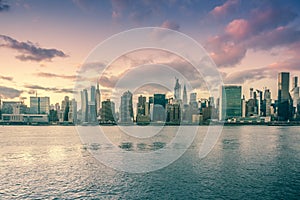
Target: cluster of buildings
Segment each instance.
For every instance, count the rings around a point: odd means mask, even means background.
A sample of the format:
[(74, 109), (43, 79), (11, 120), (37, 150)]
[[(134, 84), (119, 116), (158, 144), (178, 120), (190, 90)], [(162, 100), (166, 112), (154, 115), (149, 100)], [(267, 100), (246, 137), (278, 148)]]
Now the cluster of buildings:
[(247, 101), (243, 95), (241, 102), (239, 98), (242, 96), (241, 90), (242, 92), (241, 86), (223, 86), (221, 92), (220, 98), (219, 113), (219, 119), (237, 122), (246, 121), (250, 122), (254, 120), (257, 122), (265, 121), (263, 122), (278, 121), (300, 121), (300, 101), (299, 94), (298, 77), (293, 77), (292, 82), (292, 86), (290, 89), (290, 74), (287, 72), (282, 72), (278, 74), (278, 95), (277, 99), (273, 100), (271, 98), (271, 91), (265, 87), (264, 91), (251, 89), (250, 87), (250, 97)]
[(186, 87), (181, 85), (178, 78), (176, 80), (174, 90), (174, 96), (170, 98), (166, 98), (166, 94), (155, 94), (147, 97), (142, 95), (138, 96), (137, 103), (134, 110), (133, 101), (133, 94), (129, 91), (125, 91), (120, 98), (120, 107), (116, 109), (116, 105), (113, 101), (109, 99), (102, 101), (99, 85), (91, 87), (89, 92), (87, 88), (80, 92), (81, 101), (80, 110), (77, 109), (77, 103), (75, 99), (70, 100), (67, 95), (60, 104), (50, 105), (50, 97), (30, 97), (30, 107), (28, 107), (21, 101), (0, 101), (0, 115), (1, 123), (44, 124), (105, 124), (134, 124), (164, 123), (169, 125), (188, 124), (204, 124), (214, 122), (245, 123), (265, 123), (273, 121), (300, 121), (300, 101), (299, 94), (298, 77), (293, 77), (290, 89), (290, 74), (287, 72), (282, 72), (278, 74), (278, 95), (277, 99), (273, 100), (269, 89), (265, 88), (261, 90), (250, 88), (249, 95), (250, 98), (246, 100), (242, 92), (242, 87), (238, 85), (225, 85), (221, 87), (219, 98), (215, 100), (214, 97), (204, 98), (198, 98), (197, 93), (193, 92), (188, 95)]
[(45, 97), (32, 96), (30, 99), (30, 108), (22, 101), (0, 101), (0, 119), (2, 124), (24, 124), (33, 125), (38, 124), (36, 125), (45, 124), (73, 124), (77, 122), (77, 103), (74, 98), (71, 101), (67, 95), (62, 101), (61, 104), (57, 103), (54, 105), (50, 104), (50, 97)]
[(290, 74), (287, 72), (282, 72), (278, 74), (278, 98), (273, 101), (270, 89), (266, 88), (261, 90), (250, 88), (249, 95), (250, 98), (246, 100), (242, 92), (242, 86), (236, 85), (225, 85), (221, 87), (219, 98), (215, 100), (214, 97), (204, 98), (198, 99), (197, 93), (193, 92), (188, 95), (185, 84), (182, 89), (179, 79), (176, 79), (174, 90), (174, 96), (168, 99), (165, 94), (154, 94), (148, 97), (140, 95), (138, 98), (135, 113), (133, 105), (133, 94), (129, 91), (124, 92), (121, 97), (120, 106), (116, 113), (115, 103), (109, 99), (101, 102), (99, 86), (97, 86), (97, 91), (92, 85), (91, 90), (91, 97), (88, 102), (87, 89), (81, 92), (82, 107), (81, 114), (81, 122), (99, 122), (103, 124), (109, 123), (130, 124), (135, 122), (138, 124), (159, 123), (174, 124), (204, 124), (216, 121), (235, 123), (259, 123), (275, 121), (300, 121), (300, 103), (299, 94), (298, 77), (293, 77), (292, 82), (292, 86), (290, 89)]

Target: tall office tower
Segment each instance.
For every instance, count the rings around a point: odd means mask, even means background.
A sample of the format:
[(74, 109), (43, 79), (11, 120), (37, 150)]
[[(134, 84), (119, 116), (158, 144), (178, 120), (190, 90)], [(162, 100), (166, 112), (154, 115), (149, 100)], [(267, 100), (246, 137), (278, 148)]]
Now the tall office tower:
[(298, 78), (296, 75), (294, 78), (293, 76), (292, 88), (294, 88), (298, 87)]
[(265, 110), (265, 116), (271, 116), (271, 100), (272, 102), (271, 98), (271, 94), (270, 90), (266, 88), (264, 94)]
[(190, 105), (193, 107), (197, 108), (198, 107), (197, 98), (197, 93), (190, 93)]
[(101, 120), (107, 122), (115, 122), (115, 106), (114, 102), (110, 101), (110, 99), (106, 99), (108, 100), (102, 102), (101, 116)]
[(289, 88), (290, 80), (289, 82), (290, 76), (291, 75), (287, 72), (282, 72), (278, 74), (278, 108), (277, 112), (278, 120), (288, 120), (290, 117), (292, 113), (291, 107), (292, 101), (290, 97)]
[(278, 101), (281, 102), (289, 101), (289, 94), (290, 74), (287, 72), (282, 72), (278, 74)]
[(222, 85), (220, 99), (221, 97), (220, 106), (219, 119), (221, 120), (225, 120), (231, 118), (237, 118), (242, 116), (242, 105), (241, 96), (242, 90), (241, 86), (223, 86)]
[(153, 115), (153, 121), (165, 121), (165, 113), (166, 101), (165, 94), (154, 94), (154, 98)]
[(263, 92), (259, 90), (255, 90), (257, 91), (258, 98), (257, 99), (257, 112), (258, 116), (261, 116), (263, 112)]
[(197, 93), (190, 93), (190, 104), (192, 104), (196, 102), (197, 102)]
[(99, 83), (97, 82), (96, 97), (96, 106), (97, 116), (101, 115), (100, 114), (101, 104), (101, 95), (99, 87)]
[(68, 122), (69, 121), (69, 117), (70, 103), (69, 98), (70, 97), (66, 96), (65, 97), (61, 104), (62, 116), (63, 117), (59, 120), (62, 121)]
[(181, 113), (180, 104), (176, 103), (174, 104), (167, 104), (166, 107), (166, 121), (169, 122), (177, 124), (179, 124), (181, 120)]
[(187, 98), (187, 94), (186, 87), (184, 84), (183, 95), (183, 105), (186, 105), (188, 101)]
[(91, 101), (95, 101), (96, 99), (96, 90), (95, 86), (91, 86), (90, 100)]
[(246, 106), (246, 102), (245, 97), (243, 94), (242, 103), (242, 117), (246, 117), (246, 108), (247, 110)]
[(145, 111), (149, 108), (146, 107), (146, 97), (145, 97), (141, 95), (138, 97), (137, 110), (137, 115), (147, 115), (145, 114), (149, 112)]
[(250, 88), (250, 99), (253, 99), (254, 98), (253, 93), (253, 88)]
[(176, 80), (175, 86), (174, 89), (174, 99), (176, 100), (180, 100), (181, 98), (181, 85), (179, 83), (179, 79), (175, 78)]
[(91, 91), (90, 95), (91, 93), (90, 101), (88, 103), (88, 122), (89, 122), (93, 123), (97, 121), (97, 116), (96, 99), (96, 90), (95, 86), (91, 86)]
[(81, 121), (84, 122), (88, 122), (88, 93), (86, 89), (85, 88), (82, 92), (81, 90), (81, 107), (82, 117)]
[(69, 108), (68, 117), (68, 121), (75, 124), (76, 122), (77, 124), (77, 103), (75, 99), (71, 99), (73, 100), (69, 101)]
[(132, 97), (132, 93), (130, 91), (125, 91), (121, 97), (120, 112), (120, 121), (123, 122), (127, 123), (128, 122), (133, 122), (133, 110)]
[(299, 102), (300, 104), (299, 95), (299, 90), (298, 81), (298, 77), (293, 77), (293, 86), (291, 91), (291, 95), (293, 100), (293, 105), (296, 109), (296, 112), (299, 112), (298, 108)]
[(30, 97), (30, 113), (35, 114), (49, 114), (50, 102), (50, 98), (48, 97)]

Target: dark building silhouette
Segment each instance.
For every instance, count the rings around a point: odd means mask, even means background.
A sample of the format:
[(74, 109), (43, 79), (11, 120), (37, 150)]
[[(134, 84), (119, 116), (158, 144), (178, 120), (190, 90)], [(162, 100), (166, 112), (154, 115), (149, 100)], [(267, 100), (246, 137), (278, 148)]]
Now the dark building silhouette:
[(289, 92), (290, 79), (290, 75), (289, 72), (282, 72), (278, 74), (278, 92), (277, 111), (277, 116), (279, 121), (285, 121), (292, 118), (293, 112), (293, 104), (292, 99)]
[(106, 99), (108, 100), (102, 102), (101, 117), (101, 121), (106, 122), (115, 122), (115, 106), (114, 102), (110, 101), (110, 99)]
[(166, 116), (166, 110), (165, 112), (166, 104), (166, 99), (165, 94), (154, 94), (154, 99), (153, 116), (153, 121), (165, 121), (166, 117), (165, 114)]

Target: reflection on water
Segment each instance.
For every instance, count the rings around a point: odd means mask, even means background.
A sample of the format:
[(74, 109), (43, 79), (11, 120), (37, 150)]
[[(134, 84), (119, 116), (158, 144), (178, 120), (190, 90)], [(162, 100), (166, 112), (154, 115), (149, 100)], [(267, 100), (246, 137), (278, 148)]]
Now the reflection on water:
[[(258, 198), (265, 199), (298, 199), (300, 188), (300, 127), (267, 127), (263, 126), (239, 127), (225, 127), (219, 140), (211, 153), (201, 161), (198, 156), (199, 147), (205, 134), (205, 128), (201, 129), (194, 142), (181, 158), (167, 167), (150, 173), (134, 174), (116, 171), (103, 165), (91, 156), (89, 151), (99, 151), (113, 149), (113, 144), (101, 145), (97, 142), (82, 145), (74, 127), (10, 127), (0, 127), (0, 199), (52, 199), (56, 198), (69, 199), (91, 199), (95, 198), (106, 199), (252, 199)], [(110, 130), (110, 136), (117, 147), (125, 151), (140, 152), (140, 153), (154, 151), (165, 148), (174, 136), (172, 126), (168, 133), (168, 127), (163, 131), (170, 134), (159, 135), (154, 138), (142, 137), (135, 139), (128, 135), (123, 136), (121, 130), (116, 127), (104, 127)], [(182, 148), (179, 143), (174, 145), (175, 148)]]

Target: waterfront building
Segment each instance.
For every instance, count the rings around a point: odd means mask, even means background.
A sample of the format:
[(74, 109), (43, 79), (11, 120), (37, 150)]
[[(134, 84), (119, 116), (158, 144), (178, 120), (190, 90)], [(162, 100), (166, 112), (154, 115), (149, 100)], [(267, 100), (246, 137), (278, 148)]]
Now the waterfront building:
[(81, 113), (82, 111), (81, 117), (82, 115), (81, 119), (81, 122), (88, 122), (88, 93), (86, 89), (83, 89), (85, 90), (81, 91)]
[(101, 115), (100, 114), (101, 104), (101, 95), (99, 87), (99, 83), (97, 82), (96, 97), (96, 106), (97, 116)]
[(167, 111), (166, 122), (169, 122), (175, 124), (180, 124), (181, 118), (181, 113), (180, 104), (174, 103), (176, 104), (167, 104), (166, 109)]
[(25, 105), (23, 101), (2, 101), (2, 105), (1, 110), (2, 114), (24, 114), (28, 113), (28, 109), (26, 105)]
[(292, 117), (293, 109), (292, 99), (289, 92), (290, 76), (289, 72), (280, 72), (278, 75), (278, 93), (277, 110), (277, 114), (278, 120), (282, 120), (284, 121), (289, 119)]
[(266, 88), (264, 94), (264, 99), (265, 115), (263, 116), (271, 116), (272, 112), (271, 111), (271, 105), (272, 101), (271, 98), (271, 94), (270, 90)]
[(154, 98), (153, 113), (153, 121), (165, 121), (166, 115), (165, 117), (166, 113), (165, 111), (166, 105), (166, 101), (165, 94), (154, 94)]
[(120, 112), (120, 122), (124, 123), (133, 122), (133, 111), (132, 96), (133, 96), (131, 92), (130, 91), (125, 91), (121, 97)]
[(50, 98), (48, 97), (30, 97), (30, 113), (33, 114), (49, 114), (50, 106)]
[(174, 89), (174, 99), (176, 100), (180, 100), (181, 98), (181, 84), (179, 83), (179, 79), (177, 78), (175, 78), (176, 81)]
[(183, 101), (183, 105), (187, 105), (188, 99), (187, 101), (187, 96), (186, 85), (184, 85), (183, 94), (183, 99), (182, 97)]
[(294, 77), (293, 78), (292, 87), (291, 94), (293, 101), (293, 106), (295, 110), (295, 113), (298, 115), (300, 115), (300, 111), (299, 109), (300, 105), (299, 90), (298, 81), (298, 77), (296, 76)]
[(109, 99), (106, 99), (108, 100), (102, 102), (101, 115), (101, 121), (106, 122), (116, 122), (115, 117), (115, 103)]
[(226, 120), (230, 118), (238, 118), (242, 116), (242, 103), (241, 98), (242, 94), (242, 87), (240, 86), (231, 85), (221, 86), (221, 93), (220, 97), (221, 99), (220, 104), (219, 119), (222, 120)]

